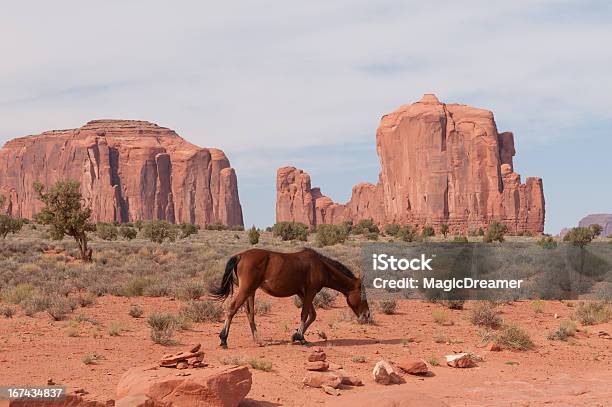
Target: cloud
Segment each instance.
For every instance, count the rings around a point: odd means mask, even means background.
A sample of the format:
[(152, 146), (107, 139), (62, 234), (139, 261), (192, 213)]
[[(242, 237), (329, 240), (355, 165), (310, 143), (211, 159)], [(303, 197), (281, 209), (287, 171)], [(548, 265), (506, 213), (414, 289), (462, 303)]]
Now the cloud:
[[(114, 1), (99, 3), (69, 1), (36, 3), (36, 13), (26, 1), (4, 5), (0, 20), (0, 90), (0, 143), (10, 138), (56, 128), (77, 127), (94, 118), (129, 118), (149, 120), (171, 128), (198, 145), (223, 147), (238, 170), (238, 177), (255, 181), (254, 173), (270, 178), (279, 162), (302, 162), (318, 171), (337, 174), (341, 165), (354, 165), (354, 172), (371, 177), (371, 161), (343, 163), (342, 146), (373, 144), (379, 117), (403, 104), (417, 100), (424, 93), (435, 92), (442, 101), (465, 103), (492, 110), (501, 129), (515, 131), (519, 152), (579, 136), (581, 126), (612, 121), (612, 83), (609, 79), (612, 5), (603, 1), (522, 0), (509, 2), (471, 1), (466, 2), (366, 1), (291, 2), (271, 1), (215, 2)], [(336, 160), (316, 160), (326, 148), (334, 148)]]

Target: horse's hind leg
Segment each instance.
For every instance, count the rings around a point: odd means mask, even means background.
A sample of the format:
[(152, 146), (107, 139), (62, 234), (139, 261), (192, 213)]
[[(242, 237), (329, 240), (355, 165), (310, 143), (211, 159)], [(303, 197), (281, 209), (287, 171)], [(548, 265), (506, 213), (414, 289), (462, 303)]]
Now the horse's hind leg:
[(254, 342), (259, 345), (259, 338), (258, 340), (257, 330), (255, 322), (255, 298), (254, 294), (247, 298), (245, 304), (248, 317), (253, 338)]
[(220, 346), (227, 349), (227, 340), (229, 333), (231, 323), (233, 318), (236, 313), (240, 308), (248, 297), (248, 294), (243, 289), (239, 289), (238, 293), (236, 295), (232, 300), (227, 311), (227, 314), (223, 328), (219, 335), (221, 342)]

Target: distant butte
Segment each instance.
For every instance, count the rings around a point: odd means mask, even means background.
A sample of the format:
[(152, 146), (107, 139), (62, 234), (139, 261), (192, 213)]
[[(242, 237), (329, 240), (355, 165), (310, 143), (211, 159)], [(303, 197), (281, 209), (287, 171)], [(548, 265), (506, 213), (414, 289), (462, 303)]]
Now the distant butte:
[(188, 142), (171, 130), (146, 121), (126, 120), (94, 120), (77, 129), (47, 131), (41, 134), (14, 139), (6, 143), (0, 151), (0, 193), (8, 199), (4, 209), (16, 217), (30, 218), (41, 209), (42, 205), (36, 198), (32, 185), (37, 180), (49, 187), (60, 180), (72, 179), (80, 182), (85, 203), (93, 209), (93, 221), (126, 221), (161, 219), (176, 223), (187, 222), (202, 225), (217, 222), (232, 226), (243, 224), (242, 210), (239, 199), (236, 175), (224, 153), (218, 149), (198, 147)]
[(310, 175), (294, 167), (284, 167), (277, 170), (276, 221), (297, 221), (312, 226), (327, 223), (336, 224), (346, 220), (372, 219), (379, 224), (394, 223), (432, 226), (437, 229), (443, 224), (448, 224), (451, 232), (460, 233), (487, 226), (494, 220), (507, 225), (512, 233), (528, 232), (538, 234), (544, 231), (545, 208), (542, 179), (529, 176), (523, 184), (518, 173), (514, 172), (513, 159), (515, 153), (513, 133), (509, 132), (498, 133), (492, 112), (460, 104), (443, 104), (432, 94), (425, 94), (420, 101), (401, 107), (382, 118), (376, 134), (376, 146), (381, 165), (378, 184), (362, 183), (353, 187), (351, 199), (345, 204), (338, 204), (322, 194), (319, 188), (311, 188)]

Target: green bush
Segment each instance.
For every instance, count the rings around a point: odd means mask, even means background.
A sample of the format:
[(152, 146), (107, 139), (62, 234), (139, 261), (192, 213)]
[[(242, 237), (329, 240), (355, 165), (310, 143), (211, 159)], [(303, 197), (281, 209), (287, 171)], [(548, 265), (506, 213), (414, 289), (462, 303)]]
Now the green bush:
[(96, 224), (96, 229), (95, 234), (100, 238), (109, 241), (116, 240), (118, 236), (118, 229), (115, 225), (111, 223), (100, 222)]
[(453, 242), (460, 243), (468, 243), (469, 241), (467, 237), (463, 235), (458, 235), (453, 237)]
[(172, 339), (175, 331), (178, 327), (177, 320), (172, 314), (164, 313), (153, 313), (148, 317), (147, 322), (150, 327), (150, 336), (153, 342), (163, 345), (170, 345), (174, 343)]
[(434, 231), (433, 227), (427, 225), (423, 227), (422, 233), (422, 237), (427, 238), (427, 237), (431, 237), (435, 235), (435, 231)]
[(449, 225), (445, 223), (440, 226), (440, 233), (446, 238), (449, 232)]
[(545, 234), (537, 243), (538, 245), (544, 249), (553, 249), (557, 247), (557, 243), (552, 236), (546, 235)]
[(566, 341), (570, 337), (574, 337), (577, 330), (576, 324), (572, 321), (566, 320), (561, 321), (558, 329), (548, 335), (548, 340), (557, 340)]
[(574, 227), (564, 236), (563, 240), (572, 244), (577, 247), (583, 248), (594, 239), (593, 229), (586, 227)]
[(402, 240), (406, 242), (412, 242), (418, 239), (418, 234), (417, 230), (414, 226), (410, 225), (406, 225), (401, 227), (398, 233), (398, 237)]
[(180, 239), (184, 239), (194, 234), (198, 234), (198, 228), (196, 225), (189, 223), (181, 223), (178, 227), (181, 233), (180, 234)]
[(248, 235), (249, 242), (251, 245), (255, 245), (259, 243), (260, 235), (260, 233), (258, 229), (253, 225), (251, 229), (249, 230)]
[(351, 232), (353, 234), (359, 234), (364, 235), (368, 233), (374, 233), (379, 234), (380, 232), (378, 226), (374, 223), (372, 219), (361, 219), (357, 224), (352, 227)]
[(276, 237), (280, 237), (283, 241), (296, 240), (307, 241), (308, 230), (307, 226), (301, 223), (295, 222), (288, 222), (280, 222), (274, 225), (273, 230), (273, 235)]
[(146, 224), (143, 227), (143, 236), (153, 242), (161, 244), (166, 240), (175, 241), (177, 236), (177, 232), (175, 228), (171, 224), (164, 220), (155, 220), (144, 223)]
[(612, 305), (602, 301), (600, 302), (580, 302), (575, 311), (575, 317), (582, 325), (595, 325), (608, 322), (612, 317)]
[(223, 230), (227, 230), (228, 228), (227, 226), (223, 224), (218, 220), (211, 224), (207, 224), (205, 227), (206, 230), (215, 230), (219, 231)]
[(501, 243), (504, 241), (504, 237), (508, 230), (507, 225), (494, 221), (490, 223), (490, 224), (484, 237), (484, 242), (491, 243), (497, 241)]
[(395, 299), (384, 299), (379, 301), (379, 305), (381, 310), (383, 314), (390, 315), (395, 314), (395, 313), (397, 309), (397, 300)]
[(5, 214), (0, 214), (0, 237), (5, 238), (9, 233), (14, 234), (18, 233), (21, 229), (24, 223), (21, 219), (17, 219)]
[(19, 304), (27, 300), (32, 298), (38, 294), (38, 289), (31, 284), (27, 283), (20, 283), (13, 287), (8, 287), (1, 291), (1, 299), (5, 302), (13, 304)]
[(119, 232), (119, 236), (127, 240), (131, 240), (137, 237), (137, 230), (133, 227), (128, 226), (126, 225), (122, 225), (119, 229), (118, 234)]
[(588, 227), (591, 229), (591, 230), (594, 237), (596, 237), (600, 236), (603, 230), (602, 226), (598, 224), (593, 224)]
[(323, 247), (345, 242), (348, 237), (344, 229), (339, 226), (330, 224), (323, 224), (317, 226), (316, 231), (316, 241), (319, 246)]
[(494, 304), (484, 301), (475, 304), (470, 316), (470, 320), (474, 325), (483, 326), (491, 328), (497, 328), (502, 324), (502, 320), (498, 313), (495, 309)]
[(501, 346), (512, 350), (516, 350), (521, 351), (530, 349), (534, 347), (534, 344), (530, 338), (527, 332), (518, 326), (514, 325), (506, 325), (503, 329), (496, 337), (495, 342)]
[(195, 282), (190, 281), (186, 281), (174, 288), (174, 297), (180, 300), (197, 300), (205, 294), (205, 289), (202, 284)]
[(400, 229), (400, 225), (398, 224), (386, 224), (384, 227), (384, 234), (388, 236), (392, 236), (394, 237), (398, 235)]

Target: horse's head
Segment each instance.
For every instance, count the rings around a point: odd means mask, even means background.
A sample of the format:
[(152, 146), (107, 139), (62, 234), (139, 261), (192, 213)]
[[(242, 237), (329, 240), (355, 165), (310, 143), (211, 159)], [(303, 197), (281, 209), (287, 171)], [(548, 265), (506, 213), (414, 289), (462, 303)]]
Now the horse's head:
[(357, 278), (354, 286), (348, 293), (346, 297), (347, 299), (347, 303), (352, 310), (361, 322), (368, 322), (371, 317), (368, 302), (367, 300), (365, 287), (362, 282), (360, 278)]

